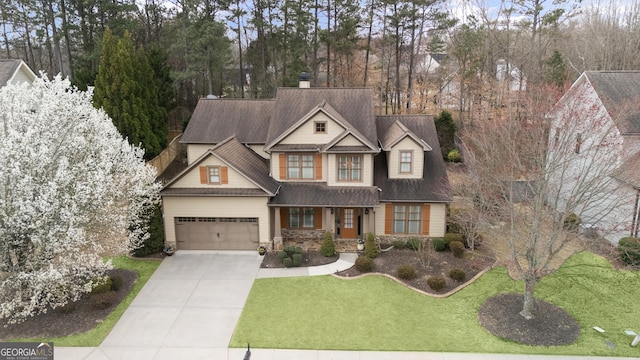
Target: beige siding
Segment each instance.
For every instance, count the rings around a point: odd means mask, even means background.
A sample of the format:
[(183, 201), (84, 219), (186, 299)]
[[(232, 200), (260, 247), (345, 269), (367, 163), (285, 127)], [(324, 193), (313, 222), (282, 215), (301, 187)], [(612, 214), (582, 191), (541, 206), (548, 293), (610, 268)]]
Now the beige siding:
[(257, 145), (250, 145), (249, 148), (251, 149), (263, 158), (265, 159), (269, 159), (270, 155), (264, 151), (265, 144), (261, 144)]
[[(334, 139), (344, 131), (343, 127), (321, 112), (309, 119), (285, 138), (280, 141), (281, 144), (325, 144)], [(326, 134), (316, 134), (314, 124), (317, 121), (326, 121)]]
[[(389, 168), (388, 170), (389, 178), (422, 178), (423, 174), (424, 156), (423, 148), (411, 138), (407, 137), (395, 145), (388, 154), (388, 164)], [(400, 156), (400, 151), (405, 151), (408, 150), (413, 151), (413, 155), (412, 174), (400, 174), (399, 170)]]
[(9, 82), (12, 84), (17, 84), (26, 83), (24, 82), (31, 84), (33, 81), (33, 79), (25, 73), (22, 69), (23, 68), (19, 68), (19, 69), (14, 76)]
[(352, 135), (348, 135), (343, 139), (339, 141), (336, 145), (339, 146), (359, 146), (363, 145), (363, 143)]
[[(238, 172), (231, 168), (214, 156), (210, 156), (177, 181), (171, 185), (171, 188), (204, 188), (208, 187), (231, 188), (259, 188), (255, 184), (251, 182), (245, 177)], [(227, 166), (228, 170), (228, 183), (226, 184), (213, 185), (205, 184), (201, 184), (200, 179), (200, 166), (208, 166), (206, 165), (219, 166)]]
[[(429, 235), (431, 237), (439, 237), (444, 236), (446, 229), (446, 204), (442, 203), (430, 203), (430, 212)], [(374, 221), (375, 225), (375, 233), (382, 236), (385, 232), (385, 204), (383, 203), (375, 209), (375, 217)]]
[(267, 205), (268, 197), (164, 197), (163, 202), (165, 233), (167, 243), (176, 245), (175, 230), (175, 217), (258, 217), (259, 235), (260, 242), (269, 242), (269, 210)]
[(205, 152), (214, 147), (214, 145), (212, 144), (188, 144), (187, 149), (187, 155), (188, 165), (190, 165), (196, 160), (202, 156)]
[(328, 186), (373, 186), (373, 154), (363, 154), (363, 161), (362, 168), (363, 180), (359, 182), (337, 182), (337, 154), (328, 154), (327, 158), (328, 166), (325, 172)]

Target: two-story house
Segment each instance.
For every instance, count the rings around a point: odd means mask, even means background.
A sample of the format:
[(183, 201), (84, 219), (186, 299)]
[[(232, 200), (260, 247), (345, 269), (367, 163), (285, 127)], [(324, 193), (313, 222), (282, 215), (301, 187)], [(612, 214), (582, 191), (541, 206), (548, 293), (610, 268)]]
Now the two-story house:
[(321, 239), (326, 231), (332, 232), (337, 239), (358, 239), (370, 232), (381, 238), (442, 236), (446, 230), (446, 206), (452, 199), (445, 167), (441, 154), (432, 116), (375, 116), (374, 111), (374, 92), (367, 88), (309, 88), (307, 80), (298, 88), (279, 88), (274, 100), (200, 99), (181, 141), (187, 145), (188, 168), (167, 183), (162, 191), (166, 241), (180, 249), (255, 249), (260, 244), (279, 249), (287, 241), (301, 237)]

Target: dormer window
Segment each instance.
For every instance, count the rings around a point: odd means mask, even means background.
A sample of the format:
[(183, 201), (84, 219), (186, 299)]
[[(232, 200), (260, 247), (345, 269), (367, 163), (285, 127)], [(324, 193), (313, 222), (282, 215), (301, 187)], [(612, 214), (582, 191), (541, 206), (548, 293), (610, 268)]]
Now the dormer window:
[(399, 172), (401, 173), (408, 174), (412, 173), (412, 169), (413, 151), (409, 150), (401, 150), (400, 153), (400, 165)]
[(221, 184), (220, 167), (218, 166), (207, 166), (208, 178), (208, 183), (211, 184)]
[(327, 122), (325, 121), (318, 121), (314, 122), (314, 132), (317, 134), (326, 134), (327, 130)]

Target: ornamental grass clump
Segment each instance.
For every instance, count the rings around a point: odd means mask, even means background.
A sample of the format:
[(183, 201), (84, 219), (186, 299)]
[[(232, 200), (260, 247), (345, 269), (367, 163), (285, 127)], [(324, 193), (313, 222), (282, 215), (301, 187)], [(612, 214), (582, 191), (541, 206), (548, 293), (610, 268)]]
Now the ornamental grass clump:
[(406, 247), (412, 250), (416, 251), (420, 250), (423, 246), (423, 242), (421, 239), (415, 238), (409, 238), (406, 243)]
[(355, 264), (355, 266), (358, 271), (362, 273), (365, 273), (373, 271), (374, 263), (372, 259), (366, 256), (360, 256), (356, 259)]

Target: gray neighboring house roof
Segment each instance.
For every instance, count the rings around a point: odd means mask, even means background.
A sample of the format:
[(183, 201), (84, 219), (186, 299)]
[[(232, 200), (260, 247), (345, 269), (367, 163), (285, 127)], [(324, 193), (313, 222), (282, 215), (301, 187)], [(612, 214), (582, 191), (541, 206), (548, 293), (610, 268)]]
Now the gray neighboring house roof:
[(301, 183), (283, 182), (279, 192), (269, 203), (270, 206), (319, 206), (317, 207), (332, 206), (372, 207), (378, 205), (378, 192), (376, 187), (363, 187), (329, 186), (325, 183)]
[(239, 142), (246, 144), (264, 144), (266, 131), (269, 127), (270, 117), (274, 110), (275, 100), (218, 99), (201, 99), (198, 104), (180, 141), (181, 143), (202, 144), (217, 144), (234, 135)]
[[(599, 96), (609, 114), (616, 124), (622, 134), (636, 133), (640, 133), (640, 108), (636, 108), (640, 102), (640, 71), (587, 71), (585, 75)], [(621, 117), (617, 112), (623, 112)], [(629, 112), (628, 116), (625, 112)]]
[(22, 66), (22, 70), (26, 72), (27, 76), (33, 80), (36, 76), (33, 72), (22, 60), (18, 59), (0, 59), (0, 86), (5, 86), (9, 81), (13, 79), (16, 74)]
[[(374, 182), (380, 190), (380, 202), (393, 202), (397, 201), (414, 202), (449, 202), (453, 201), (445, 165), (439, 150), (424, 152), (424, 176), (420, 179), (389, 179), (387, 172), (387, 158), (386, 153), (382, 152), (375, 157), (374, 164), (375, 169)], [(439, 149), (439, 142), (432, 116), (422, 115), (396, 115), (394, 116), (377, 116), (376, 120), (379, 137), (385, 139), (387, 131), (394, 131), (393, 126), (396, 121), (400, 121), (416, 136), (421, 139), (433, 149)]]
[[(180, 174), (165, 185), (161, 193), (163, 195), (184, 195), (189, 194), (200, 195), (239, 195), (248, 196), (265, 195), (274, 196), (278, 191), (280, 184), (276, 180), (269, 176), (269, 166), (268, 161), (258, 155), (252, 150), (241, 143), (233, 136), (224, 140), (214, 147), (206, 152), (191, 165)], [(200, 165), (208, 156), (213, 154), (224, 162), (230, 167), (244, 175), (263, 190), (249, 189), (237, 189), (223, 188), (201, 189), (197, 188), (191, 189), (177, 188), (169, 189), (170, 186), (186, 174), (192, 169)]]

